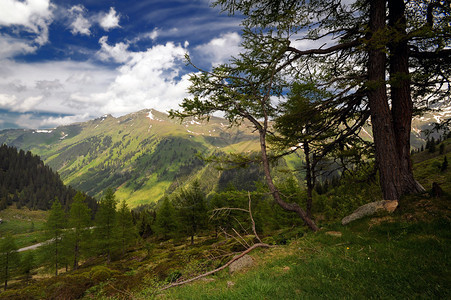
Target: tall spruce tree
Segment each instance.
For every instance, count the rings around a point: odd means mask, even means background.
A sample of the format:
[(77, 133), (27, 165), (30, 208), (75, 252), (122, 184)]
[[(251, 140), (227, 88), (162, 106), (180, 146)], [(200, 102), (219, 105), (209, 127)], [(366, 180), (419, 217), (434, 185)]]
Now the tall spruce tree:
[(14, 273), (20, 262), (20, 258), (17, 251), (18, 249), (16, 245), (13, 237), (8, 233), (5, 237), (0, 240), (0, 278), (4, 283), (4, 290), (7, 290), (8, 281)]
[(156, 217), (154, 225), (154, 231), (165, 239), (173, 238), (177, 236), (179, 232), (180, 226), (179, 221), (178, 223), (176, 212), (173, 205), (169, 199), (166, 197), (162, 200), (161, 204), (156, 213)]
[(67, 218), (59, 200), (56, 198), (53, 203), (47, 220), (45, 224), (45, 232), (48, 242), (42, 249), (47, 261), (51, 267), (55, 269), (55, 276), (59, 275), (58, 274), (58, 270), (61, 266), (61, 264), (67, 264), (67, 260), (68, 256), (66, 238), (64, 230), (67, 228)]
[(117, 217), (116, 208), (117, 202), (113, 190), (110, 188), (105, 191), (104, 195), (100, 201), (98, 205), (98, 209), (95, 218), (94, 236), (96, 244), (96, 249), (97, 253), (106, 255), (107, 263), (111, 263), (111, 256), (118, 246), (118, 241), (116, 235)]
[(122, 255), (124, 255), (126, 249), (137, 237), (137, 230), (133, 222), (132, 215), (130, 210), (125, 200), (123, 200), (120, 204), (119, 208), (117, 212), (117, 236), (120, 242), (120, 244)]
[(85, 202), (86, 198), (81, 192), (77, 192), (73, 200), (69, 213), (69, 227), (70, 229), (67, 233), (67, 239), (73, 260), (73, 270), (78, 269), (79, 261), (81, 257), (86, 251), (87, 245), (90, 244), (90, 235), (91, 215), (91, 211)]

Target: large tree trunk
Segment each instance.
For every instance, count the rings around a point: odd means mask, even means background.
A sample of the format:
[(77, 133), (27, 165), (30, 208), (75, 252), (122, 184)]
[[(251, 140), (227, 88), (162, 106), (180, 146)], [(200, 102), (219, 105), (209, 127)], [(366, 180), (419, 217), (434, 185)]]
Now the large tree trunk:
[(401, 168), (397, 153), (396, 138), (391, 112), (388, 102), (387, 91), (385, 81), (385, 75), (386, 57), (384, 43), (377, 37), (385, 35), (386, 23), (386, 0), (373, 0), (368, 2), (370, 3), (370, 38), (368, 48), (368, 95), (373, 131), (377, 165), (380, 172), (380, 182), (383, 194), (385, 200), (398, 200), (402, 193), (401, 176)]
[(425, 191), (415, 180), (413, 176), (411, 159), (410, 154), (410, 142), (411, 124), (413, 109), (413, 103), (411, 97), (411, 93), (409, 71), (409, 56), (408, 39), (406, 29), (405, 5), (403, 0), (389, 0), (389, 26), (392, 39), (389, 45), (390, 54), (389, 67), (392, 107), (392, 114), (397, 153), (400, 164), (401, 195), (406, 194)]
[(303, 144), (303, 148), (305, 156), (306, 179), (307, 192), (306, 211), (309, 218), (312, 218), (312, 212), (311, 214), (313, 198), (314, 178), (312, 164), (310, 160), (310, 149), (308, 141), (304, 141)]
[(282, 208), (287, 211), (291, 211), (296, 213), (312, 231), (318, 231), (319, 229), (315, 223), (308, 215), (298, 204), (294, 203), (288, 203), (283, 201), (278, 190), (275, 186), (273, 182), (272, 176), (270, 172), (270, 167), (268, 158), (267, 154), (266, 139), (266, 133), (264, 129), (259, 129), (260, 143), (264, 172), (267, 184), (272, 195), (276, 203)]

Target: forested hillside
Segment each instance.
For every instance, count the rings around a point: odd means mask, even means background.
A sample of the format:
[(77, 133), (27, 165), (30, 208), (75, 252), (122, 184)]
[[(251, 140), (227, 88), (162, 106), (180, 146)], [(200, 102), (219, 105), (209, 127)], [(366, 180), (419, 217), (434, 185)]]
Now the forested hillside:
[[(45, 210), (49, 209), (52, 203), (57, 197), (64, 207), (68, 207), (77, 191), (72, 188), (65, 186), (59, 176), (37, 156), (28, 151), (18, 150), (3, 144), (0, 148), (0, 210), (14, 203), (19, 208), (26, 206), (30, 209), (36, 209)], [(88, 197), (87, 202), (93, 210), (96, 206), (95, 199)]]
[(93, 196), (99, 196), (108, 188), (114, 189), (119, 200), (125, 200), (133, 207), (158, 201), (163, 195), (168, 194), (187, 182), (199, 178), (205, 190), (214, 190), (219, 185), (223, 188), (231, 179), (226, 173), (223, 177), (221, 172), (207, 165), (200, 157), (212, 155), (219, 156), (231, 152), (243, 153), (256, 150), (258, 145), (256, 136), (246, 123), (236, 128), (230, 128), (228, 122), (221, 118), (212, 118), (208, 124), (195, 118), (188, 119), (181, 123), (180, 120), (169, 118), (167, 114), (152, 110), (144, 110), (117, 118), (109, 115), (93, 120), (49, 130), (5, 130), (0, 133), (0, 142), (40, 155), (45, 163), (59, 173), (64, 182)]

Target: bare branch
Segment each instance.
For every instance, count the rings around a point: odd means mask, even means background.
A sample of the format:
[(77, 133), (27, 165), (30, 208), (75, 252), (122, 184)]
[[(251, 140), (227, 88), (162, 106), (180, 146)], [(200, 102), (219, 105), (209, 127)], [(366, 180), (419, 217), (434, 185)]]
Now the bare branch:
[(267, 244), (263, 243), (257, 243), (252, 246), (244, 251), (240, 254), (236, 256), (224, 265), (218, 268), (192, 278), (184, 281), (173, 283), (167, 286), (160, 289), (160, 291), (162, 291), (173, 287), (182, 285), (188, 283), (189, 283), (207, 276), (213, 274), (226, 268), (235, 261), (257, 248), (270, 248), (271, 246)]

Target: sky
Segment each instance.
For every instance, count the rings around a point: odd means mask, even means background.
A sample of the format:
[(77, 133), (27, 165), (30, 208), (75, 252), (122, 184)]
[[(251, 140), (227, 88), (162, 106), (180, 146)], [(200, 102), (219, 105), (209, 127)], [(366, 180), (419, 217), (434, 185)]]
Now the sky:
[(186, 91), (189, 84), (189, 74), (194, 71), (186, 65), (185, 54), (189, 54), (196, 65), (207, 69), (224, 62), (240, 52), (240, 16), (229, 16), (218, 8), (212, 8), (209, 0), (139, 0), (115, 1), (93, 0), (78, 1), (68, 0), (0, 0), (0, 129), (13, 128), (50, 128), (96, 118), (105, 114), (111, 114), (116, 117), (144, 109), (152, 108), (163, 111), (177, 108), (184, 98), (189, 96)]

